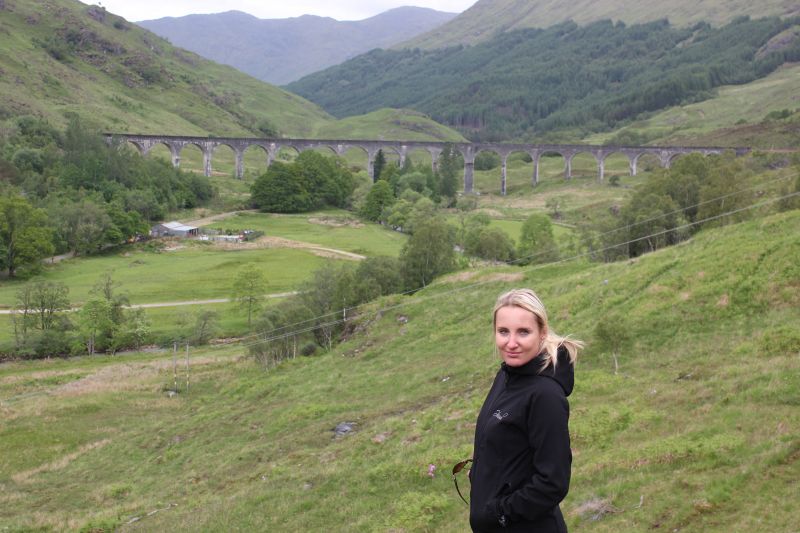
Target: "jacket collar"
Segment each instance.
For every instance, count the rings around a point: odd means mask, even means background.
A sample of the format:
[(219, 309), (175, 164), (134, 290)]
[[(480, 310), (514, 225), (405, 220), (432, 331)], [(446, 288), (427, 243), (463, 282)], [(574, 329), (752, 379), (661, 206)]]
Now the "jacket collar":
[(502, 362), (501, 367), (507, 376), (533, 376), (540, 375), (554, 380), (560, 385), (566, 396), (570, 395), (574, 387), (574, 365), (570, 363), (568, 353), (565, 347), (560, 346), (558, 350), (558, 363), (554, 370), (551, 366), (547, 366), (547, 357), (545, 353), (541, 353), (524, 365), (517, 367), (511, 367)]

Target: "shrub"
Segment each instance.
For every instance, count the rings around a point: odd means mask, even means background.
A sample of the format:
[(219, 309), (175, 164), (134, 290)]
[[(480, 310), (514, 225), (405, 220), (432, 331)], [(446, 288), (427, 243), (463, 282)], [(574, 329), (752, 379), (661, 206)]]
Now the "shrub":
[(485, 171), (494, 169), (501, 165), (501, 161), (499, 155), (493, 152), (482, 151), (476, 155), (474, 163), (474, 169), (477, 170)]
[(558, 259), (558, 248), (555, 242), (552, 225), (548, 217), (542, 214), (531, 214), (522, 226), (520, 237), (520, 241), (518, 247), (518, 255), (522, 264), (531, 264), (544, 263)]
[(464, 245), (464, 251), (468, 254), (492, 261), (500, 261), (507, 262), (514, 258), (514, 243), (506, 233), (499, 228), (481, 227), (477, 227), (467, 233)]
[(406, 288), (411, 290), (426, 286), (437, 276), (449, 272), (456, 267), (454, 247), (455, 243), (454, 230), (446, 222), (436, 217), (421, 221), (415, 228), (415, 231), (405, 244), (401, 252), (400, 259), (404, 279), (406, 284)]
[(302, 346), (300, 351), (301, 355), (306, 356), (312, 356), (317, 352), (318, 346), (315, 342), (309, 342)]

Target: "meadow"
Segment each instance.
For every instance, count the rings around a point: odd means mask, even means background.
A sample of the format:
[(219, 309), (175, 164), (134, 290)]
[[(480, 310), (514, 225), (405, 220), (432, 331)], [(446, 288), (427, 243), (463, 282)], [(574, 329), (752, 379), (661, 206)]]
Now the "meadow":
[(388, 230), (382, 226), (362, 221), (351, 212), (331, 209), (312, 213), (290, 214), (240, 213), (233, 217), (217, 222), (212, 223), (208, 227), (221, 230), (237, 230), (250, 229), (262, 231), (268, 236), (276, 236), (287, 239), (310, 243), (368, 256), (398, 256), (407, 236), (401, 233)]
[[(578, 364), (576, 390), (571, 399), (571, 429), (574, 458), (572, 489), (563, 506), (571, 532), (670, 531), (797, 531), (797, 478), (800, 455), (800, 387), (799, 212), (793, 211), (699, 232), (687, 243), (613, 265), (576, 262), (533, 268), (496, 267), (445, 277), (412, 297), (389, 296), (360, 310), (356, 332), (331, 351), (315, 357), (301, 357), (267, 369), (247, 356), (247, 345), (191, 348), (189, 390), (185, 385), (185, 363), (179, 358), (177, 396), (166, 393), (175, 386), (171, 353), (7, 363), (0, 366), (0, 444), (0, 530), (112, 530), (429, 531), (456, 532), (467, 530), (467, 509), (454, 492), (449, 466), (470, 455), (475, 416), (498, 365), (492, 354), (490, 309), (497, 294), (515, 285), (535, 287), (548, 306), (553, 328), (589, 342)], [(604, 320), (621, 321), (628, 336), (619, 349), (619, 371), (615, 373), (610, 350), (594, 339), (595, 324)], [(352, 422), (355, 431), (336, 439), (332, 429), (341, 422)]]
[[(169, 241), (163, 250), (146, 246), (124, 247), (116, 251), (90, 257), (80, 257), (45, 265), (42, 273), (29, 280), (4, 281), (0, 286), (0, 310), (13, 308), (17, 292), (24, 284), (36, 281), (60, 282), (68, 286), (71, 305), (79, 306), (88, 299), (93, 288), (106, 273), (110, 273), (118, 285), (117, 292), (127, 295), (131, 304), (176, 303), (231, 298), (234, 276), (247, 265), (256, 265), (267, 281), (267, 293), (271, 295), (293, 292), (318, 269), (329, 261), (352, 261), (356, 258), (334, 252), (340, 250), (361, 256), (397, 256), (407, 236), (373, 224), (359, 221), (345, 210), (328, 210), (298, 215), (276, 215), (257, 213), (243, 213), (212, 224), (211, 228), (234, 230), (254, 229), (265, 232), (266, 243), (238, 246), (195, 241)], [(193, 305), (145, 309), (156, 338), (165, 338), (179, 327), (184, 313), (195, 313), (198, 309), (217, 310), (220, 318), (220, 335), (224, 337), (246, 334), (246, 322), (230, 303), (205, 303)], [(0, 314), (0, 351), (14, 340), (10, 314)], [(300, 243), (269, 241), (272, 236)]]
[[(266, 367), (249, 353), (265, 336), (250, 336), (246, 318), (228, 302), (147, 308), (153, 337), (164, 346), (201, 311), (217, 311), (221, 340), (177, 354), (156, 346), (140, 352), (0, 363), (0, 531), (290, 531), (461, 532), (468, 529), (467, 510), (454, 491), (449, 467), (471, 454), (475, 417), (498, 366), (493, 354), (490, 310), (496, 296), (511, 287), (530, 286), (542, 295), (555, 330), (588, 341), (578, 365), (576, 390), (570, 401), (574, 482), (562, 507), (571, 532), (750, 531), (797, 533), (800, 463), (800, 213), (796, 210), (702, 231), (680, 245), (611, 265), (570, 259), (551, 266), (471, 268), (442, 278), (413, 296), (388, 296), (348, 314), (352, 326), (333, 349)], [(78, 60), (60, 62), (36, 50), (61, 23), (53, 10), (34, 25), (22, 19), (33, 8), (14, 1), (15, 13), (0, 41), (7, 45), (0, 90), (15, 95), (0, 106), (7, 114), (23, 109), (62, 124), (70, 112), (83, 112), (91, 100), (94, 117), (103, 127), (125, 131), (250, 135), (261, 118), (287, 136), (463, 140), (459, 135), (414, 112), (385, 110), (337, 121), (308, 102), (181, 53), (164, 41), (142, 42), (165, 55), (153, 64), (177, 75), (171, 86), (124, 86), (113, 77), (128, 72), (120, 57), (107, 57), (110, 75)], [(72, 305), (81, 305), (104, 274), (110, 273), (133, 304), (172, 303), (230, 298), (234, 274), (252, 264), (264, 273), (270, 295), (294, 292), (320, 265), (348, 259), (323, 247), (366, 256), (397, 256), (407, 237), (335, 209), (299, 215), (243, 213), (210, 224), (220, 230), (257, 229), (267, 237), (298, 242), (251, 248), (172, 242), (163, 250), (137, 245), (48, 265), (33, 279), (0, 282), (0, 310), (11, 308), (22, 283), (53, 280), (69, 286)], [(578, 237), (577, 227), (624, 203), (659, 165), (653, 158), (640, 159), (638, 176), (628, 176), (628, 160), (617, 153), (606, 161), (606, 181), (598, 181), (596, 160), (587, 154), (576, 155), (567, 181), (562, 157), (542, 157), (539, 185), (531, 187), (533, 166), (516, 155), (508, 161), (507, 195), (500, 195), (500, 169), (474, 172), (479, 209), (517, 241), (523, 220), (532, 212), (547, 212), (547, 200), (559, 197), (564, 214), (553, 230), (563, 251)], [(642, 118), (624, 129), (585, 138), (594, 145), (628, 133), (663, 144), (708, 142), (722, 127), (737, 140), (739, 120), (753, 126), (772, 110), (797, 107), (797, 66), (789, 66), (749, 85), (719, 88), (717, 97)], [(173, 213), (172, 218), (187, 220), (248, 207), (250, 184), (267, 169), (265, 153), (253, 148), (245, 154), (245, 178), (234, 178), (234, 152), (223, 146), (214, 155), (211, 179), (220, 196), (207, 208)], [(757, 197), (772, 195), (798, 171), (763, 157), (748, 159), (747, 187), (758, 185)], [(96, 30), (134, 52), (143, 49), (138, 29)], [(610, 321), (623, 331), (616, 354), (599, 340), (596, 327)], [(180, 154), (183, 170), (202, 172), (202, 152), (191, 145)], [(353, 149), (344, 159), (365, 181), (366, 154)], [(9, 315), (0, 314), (0, 352), (14, 341)], [(796, 144), (797, 133), (762, 137), (759, 146)], [(354, 431), (336, 438), (334, 427), (349, 422)], [(415, 164), (431, 164), (427, 152), (412, 153)], [(167, 147), (157, 146), (149, 156), (170, 159)], [(10, 86), (16, 78), (32, 89), (24, 95)], [(244, 121), (232, 120), (229, 110), (246, 112)], [(68, 17), (84, 16), (70, 7)]]
[[(70, 300), (77, 305), (87, 300), (93, 287), (106, 272), (111, 272), (113, 278), (134, 304), (225, 298), (229, 296), (234, 275), (245, 265), (255, 265), (266, 277), (269, 293), (282, 293), (296, 289), (298, 284), (324, 263), (325, 259), (307, 251), (287, 248), (223, 249), (210, 244), (190, 242), (186, 244), (173, 243), (177, 249), (159, 252), (140, 250), (98, 256), (85, 260), (81, 258), (66, 260), (46, 268), (43, 274), (35, 279), (65, 283), (70, 289)], [(7, 308), (13, 304), (16, 291), (24, 281), (4, 282), (0, 290), (0, 300)]]

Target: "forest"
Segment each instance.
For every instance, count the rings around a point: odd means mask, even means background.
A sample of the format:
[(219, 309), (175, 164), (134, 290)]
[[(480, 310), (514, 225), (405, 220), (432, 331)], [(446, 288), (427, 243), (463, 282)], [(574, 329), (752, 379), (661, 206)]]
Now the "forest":
[(457, 129), (472, 140), (517, 140), (534, 136), (555, 141), (619, 127), (642, 114), (707, 98), (721, 85), (746, 83), (764, 77), (786, 62), (800, 61), (800, 39), (779, 37), (800, 23), (800, 17), (751, 19), (742, 17), (719, 29), (702, 22), (690, 28), (675, 28), (666, 20), (628, 26), (606, 20), (582, 26), (569, 21), (546, 29), (527, 29), (503, 33), (480, 45), (436, 50), (376, 50), (288, 85), (290, 90), (317, 103), (337, 117), (361, 114), (385, 107), (414, 109)]
[(142, 158), (130, 147), (107, 144), (97, 132), (74, 117), (64, 131), (57, 130), (44, 119), (24, 116), (8, 121), (0, 133), (0, 266), (9, 277), (31, 274), (39, 269), (43, 257), (70, 252), (79, 255), (91, 254), (149, 233), (149, 222), (162, 220), (168, 213), (178, 209), (204, 205), (216, 194), (207, 177), (180, 171), (164, 160)]

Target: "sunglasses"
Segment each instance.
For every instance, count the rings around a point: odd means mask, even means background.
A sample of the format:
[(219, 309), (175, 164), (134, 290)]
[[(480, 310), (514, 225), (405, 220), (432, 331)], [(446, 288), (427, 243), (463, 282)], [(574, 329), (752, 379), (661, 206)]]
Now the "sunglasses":
[(458, 485), (456, 475), (464, 469), (468, 464), (472, 462), (472, 459), (468, 459), (459, 462), (453, 466), (452, 471), (452, 476), (454, 483), (455, 487), (460, 498), (469, 506), (469, 503), (464, 497), (461, 492)]

